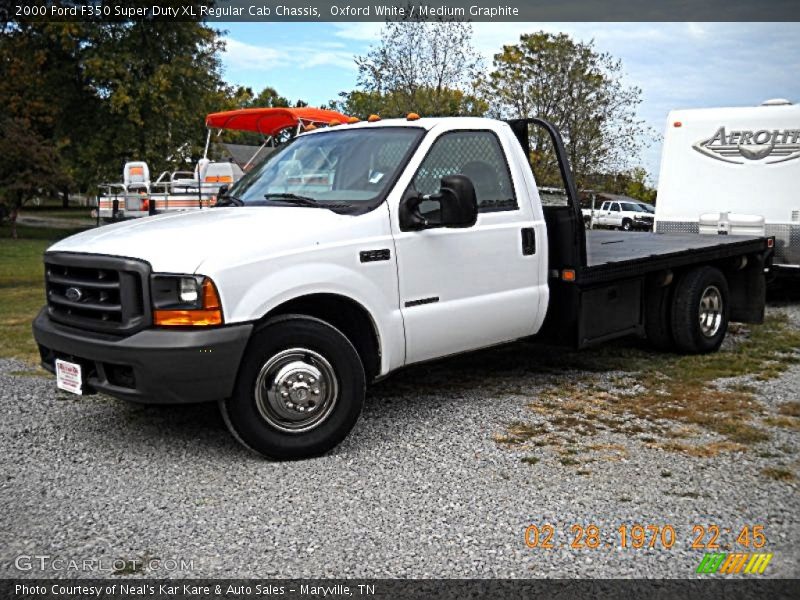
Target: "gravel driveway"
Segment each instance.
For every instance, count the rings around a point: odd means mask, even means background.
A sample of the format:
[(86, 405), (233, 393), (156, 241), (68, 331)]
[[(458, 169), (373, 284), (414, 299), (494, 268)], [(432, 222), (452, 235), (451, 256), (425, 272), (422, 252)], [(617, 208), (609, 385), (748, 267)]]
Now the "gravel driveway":
[[(755, 450), (700, 458), (645, 445), (633, 434), (607, 433), (596, 440), (614, 450), (614, 459), (593, 461), (589, 471), (551, 459), (532, 464), (523, 461), (525, 453), (495, 441), (513, 421), (530, 419), (529, 402), (552, 375), (534, 370), (494, 370), (499, 357), (526, 350), (521, 344), (407, 370), (375, 386), (354, 434), (330, 455), (299, 463), (270, 463), (250, 455), (231, 439), (214, 405), (155, 407), (131, 405), (99, 395), (77, 399), (55, 389), (53, 378), (31, 375), (30, 367), (11, 360), (0, 360), (0, 401), (4, 417), (0, 423), (0, 577), (105, 576), (115, 559), (135, 560), (132, 576), (229, 577), (687, 577), (693, 574), (704, 552), (690, 549), (693, 525), (719, 524), (725, 543), (743, 526), (763, 525), (773, 557), (765, 576), (800, 577), (800, 502), (796, 479), (778, 480), (763, 476), (762, 470), (777, 463), (797, 473), (800, 432), (781, 428)], [(678, 538), (671, 550), (608, 548), (621, 524), (673, 524)], [(800, 368), (796, 365), (776, 380), (757, 383), (757, 398), (766, 406), (800, 399)], [(603, 543), (599, 549), (570, 549), (572, 524), (599, 526)], [(527, 548), (524, 535), (527, 525), (555, 524), (555, 549)], [(77, 571), (50, 559), (100, 560), (99, 566)], [(466, 362), (478, 383), (459, 384)], [(797, 325), (800, 316), (797, 306), (787, 307)], [(162, 568), (148, 561), (155, 556), (164, 562)]]

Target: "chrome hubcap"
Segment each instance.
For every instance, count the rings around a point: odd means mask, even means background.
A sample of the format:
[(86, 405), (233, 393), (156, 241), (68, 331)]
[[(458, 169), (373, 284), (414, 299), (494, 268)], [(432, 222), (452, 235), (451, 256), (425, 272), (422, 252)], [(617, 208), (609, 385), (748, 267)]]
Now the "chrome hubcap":
[(715, 336), (718, 332), (722, 324), (723, 306), (722, 296), (719, 290), (716, 286), (708, 286), (704, 291), (701, 297), (699, 305), (699, 319), (700, 329), (704, 336), (709, 337)]
[(256, 380), (255, 391), (256, 404), (261, 415), (270, 425), (282, 431), (293, 433), (305, 432), (315, 428), (327, 419), (335, 405), (338, 395), (338, 386), (334, 371), (329, 362), (321, 355), (311, 350), (300, 348), (291, 348), (283, 351), (270, 358), (262, 367)]

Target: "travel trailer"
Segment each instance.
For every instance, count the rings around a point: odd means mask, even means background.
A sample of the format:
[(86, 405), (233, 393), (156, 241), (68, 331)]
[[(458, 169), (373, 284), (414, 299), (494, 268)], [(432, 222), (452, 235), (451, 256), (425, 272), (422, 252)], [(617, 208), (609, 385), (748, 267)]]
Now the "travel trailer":
[(774, 99), (755, 107), (673, 110), (669, 115), (664, 139), (656, 208), (655, 230), (660, 233), (679, 233), (767, 235), (775, 237), (774, 267), (777, 274), (800, 274), (800, 136), (800, 106), (783, 99)]
[[(99, 186), (101, 192), (98, 198), (98, 218), (106, 220), (141, 217), (159, 213), (198, 210), (213, 206), (223, 186), (231, 186), (239, 180), (248, 168), (269, 152), (268, 148), (277, 145), (278, 138), (287, 131), (292, 135), (304, 130), (336, 123), (344, 123), (350, 118), (335, 111), (307, 107), (299, 108), (248, 108), (209, 114), (206, 119), (208, 134), (203, 158), (199, 160), (193, 171), (163, 171), (155, 181), (151, 181), (149, 166), (143, 161), (127, 162), (123, 169), (123, 181), (119, 183), (104, 183)], [(231, 161), (212, 161), (208, 159), (208, 152), (214, 131), (218, 137), (225, 130), (253, 132), (260, 135), (263, 141), (243, 166)]]

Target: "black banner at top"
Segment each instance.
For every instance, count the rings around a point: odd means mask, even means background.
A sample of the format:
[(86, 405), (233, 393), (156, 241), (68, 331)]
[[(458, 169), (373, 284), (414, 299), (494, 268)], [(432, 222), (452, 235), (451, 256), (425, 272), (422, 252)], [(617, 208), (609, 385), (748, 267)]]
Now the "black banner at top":
[(108, 21), (153, 19), (167, 21), (203, 20), (210, 22), (326, 22), (382, 21), (403, 19), (426, 20), (454, 19), (481, 22), (504, 22), (523, 21), (546, 22), (656, 22), (660, 21), (733, 22), (772, 22), (800, 20), (798, 0), (643, 0), (211, 0), (207, 1), (167, 0), (0, 0), (0, 21), (30, 20), (43, 21)]

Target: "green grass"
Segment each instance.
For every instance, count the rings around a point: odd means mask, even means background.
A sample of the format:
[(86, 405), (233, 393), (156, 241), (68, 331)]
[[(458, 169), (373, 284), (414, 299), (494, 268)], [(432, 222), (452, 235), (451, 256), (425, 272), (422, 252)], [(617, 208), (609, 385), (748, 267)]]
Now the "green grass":
[(95, 220), (91, 216), (92, 207), (79, 207), (67, 209), (45, 208), (39, 208), (25, 207), (20, 211), (20, 216), (43, 218), (72, 219), (79, 220), (84, 220), (92, 224)]
[(59, 239), (76, 232), (72, 230), (58, 230), (17, 226), (19, 239), (11, 239), (9, 226), (0, 226), (0, 319), (0, 358), (18, 358), (34, 364), (38, 361), (38, 351), (31, 334), (31, 322), (44, 303), (43, 269), (42, 256), (46, 248)]

